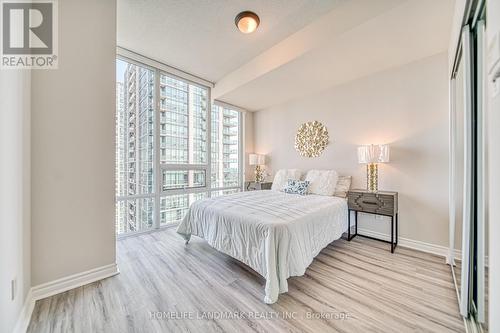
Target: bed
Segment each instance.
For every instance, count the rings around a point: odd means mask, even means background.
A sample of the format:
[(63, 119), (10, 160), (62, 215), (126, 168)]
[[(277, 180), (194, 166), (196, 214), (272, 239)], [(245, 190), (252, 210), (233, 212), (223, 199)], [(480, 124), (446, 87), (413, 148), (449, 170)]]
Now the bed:
[(316, 255), (330, 243), (340, 238), (347, 229), (347, 201), (343, 198), (312, 194), (306, 195), (290, 194), (274, 190), (242, 192), (225, 196), (200, 200), (193, 203), (177, 229), (177, 233), (183, 236), (187, 244), (193, 234), (203, 238), (214, 248), (246, 264), (266, 279), (264, 302), (269, 304), (277, 302), (279, 294), (288, 291), (287, 279), (292, 276), (302, 276)]

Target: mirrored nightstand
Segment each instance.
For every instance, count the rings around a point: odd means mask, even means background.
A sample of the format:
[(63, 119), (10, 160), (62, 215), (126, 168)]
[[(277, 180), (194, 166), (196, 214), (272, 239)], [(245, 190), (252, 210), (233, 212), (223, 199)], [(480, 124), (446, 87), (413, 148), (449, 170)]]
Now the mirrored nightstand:
[[(376, 239), (372, 237), (362, 235), (358, 233), (357, 228), (358, 220), (357, 222), (358, 212), (386, 216), (391, 218), (391, 241), (384, 241), (391, 244), (391, 253), (393, 253), (398, 243), (398, 192), (380, 191), (374, 192), (358, 189), (353, 189), (348, 192), (348, 240), (350, 240), (357, 235), (369, 238)], [(355, 224), (355, 231), (351, 235), (351, 223), (350, 212), (354, 210)], [(377, 239), (383, 241), (385, 240)]]
[(249, 182), (245, 182), (245, 191), (262, 190), (270, 190), (272, 185), (272, 182), (263, 182), (247, 181)]

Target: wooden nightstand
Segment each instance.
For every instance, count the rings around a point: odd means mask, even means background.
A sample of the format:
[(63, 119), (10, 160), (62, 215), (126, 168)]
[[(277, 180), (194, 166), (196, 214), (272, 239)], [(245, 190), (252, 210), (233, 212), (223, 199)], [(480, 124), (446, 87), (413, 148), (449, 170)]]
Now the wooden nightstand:
[(245, 190), (247, 191), (260, 190), (270, 190), (272, 185), (272, 182), (262, 182), (248, 181), (250, 182), (246, 182)]
[[(391, 244), (391, 253), (393, 253), (398, 243), (398, 193), (385, 191), (372, 192), (365, 190), (356, 189), (348, 191), (348, 240), (350, 240), (357, 235), (382, 241), (386, 242)], [(358, 223), (357, 218), (358, 212), (380, 215), (391, 217), (391, 242), (359, 234), (358, 235), (357, 228)], [(355, 233), (351, 235), (351, 211), (355, 211)]]

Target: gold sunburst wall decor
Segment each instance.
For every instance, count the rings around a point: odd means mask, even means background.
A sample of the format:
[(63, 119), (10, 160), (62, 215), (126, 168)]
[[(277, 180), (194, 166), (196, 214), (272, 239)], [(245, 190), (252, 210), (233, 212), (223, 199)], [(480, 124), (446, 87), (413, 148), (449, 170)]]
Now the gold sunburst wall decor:
[(301, 156), (308, 157), (318, 157), (322, 152), (325, 148), (329, 141), (329, 137), (327, 129), (321, 122), (313, 121), (302, 124), (299, 128), (295, 137), (295, 149), (299, 152)]

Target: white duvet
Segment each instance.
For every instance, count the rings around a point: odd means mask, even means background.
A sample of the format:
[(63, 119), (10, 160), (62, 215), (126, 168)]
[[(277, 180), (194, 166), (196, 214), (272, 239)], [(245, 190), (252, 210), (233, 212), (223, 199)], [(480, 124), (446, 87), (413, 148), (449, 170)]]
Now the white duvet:
[(347, 229), (347, 200), (336, 197), (312, 195), (301, 196), (272, 190), (235, 193), (231, 195), (195, 201), (176, 230), (188, 241), (194, 235), (204, 238), (212, 247), (246, 264), (263, 276), (266, 280), (264, 303), (273, 303), (277, 301), (279, 293), (288, 292), (287, 277), (303, 275), (315, 256), (330, 243), (339, 238)]

